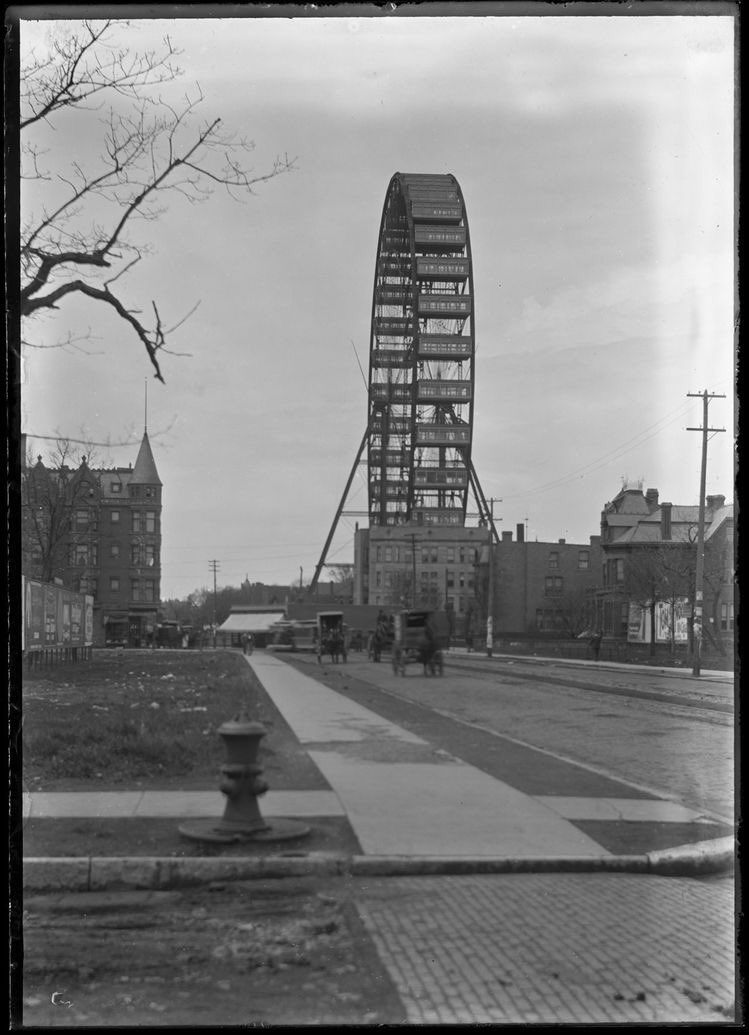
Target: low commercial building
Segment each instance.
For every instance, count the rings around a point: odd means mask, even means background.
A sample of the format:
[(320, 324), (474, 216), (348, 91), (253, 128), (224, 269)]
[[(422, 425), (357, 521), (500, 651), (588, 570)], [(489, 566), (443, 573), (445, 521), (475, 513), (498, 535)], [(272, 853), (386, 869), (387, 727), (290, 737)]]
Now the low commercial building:
[(270, 628), (285, 616), (286, 610), (284, 606), (269, 607), (265, 606), (233, 606), (229, 615), (216, 631), (216, 646), (242, 648), (246, 634), (252, 634), (254, 646), (266, 647), (271, 638)]

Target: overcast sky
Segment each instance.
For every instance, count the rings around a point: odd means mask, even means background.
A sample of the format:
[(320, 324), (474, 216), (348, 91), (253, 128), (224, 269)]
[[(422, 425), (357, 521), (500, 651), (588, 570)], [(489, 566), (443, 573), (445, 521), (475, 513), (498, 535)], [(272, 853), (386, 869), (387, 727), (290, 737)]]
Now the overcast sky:
[[(147, 49), (169, 33), (184, 72), (174, 98), (199, 81), (205, 111), (256, 142), (253, 164), (261, 173), (279, 152), (296, 158), (297, 170), (258, 187), (255, 197), (238, 203), (219, 193), (201, 207), (173, 200), (163, 218), (138, 229), (152, 252), (120, 285), (128, 304), (148, 307), (154, 297), (167, 325), (201, 304), (170, 341), (180, 356), (162, 356), (165, 386), (154, 380), (145, 352), (126, 325), (87, 302), (67, 301), (53, 320), (33, 324), (32, 341), (52, 345), (70, 330), (93, 331), (85, 350), (36, 348), (25, 353), (22, 427), (31, 437), (59, 434), (102, 441), (142, 435), (148, 380), (148, 430), (163, 487), (162, 599), (213, 584), (208, 560), (219, 560), (219, 585), (308, 579), (316, 566), (366, 426), (366, 388), (374, 266), (383, 201), (395, 172), (453, 173), (465, 197), (473, 252), (477, 352), (473, 459), (484, 493), (502, 500), (494, 508), (501, 532), (524, 522), (531, 540), (584, 542), (599, 531), (600, 511), (627, 479), (660, 489), (660, 499), (686, 505), (698, 500), (701, 447), (702, 404), (688, 392), (724, 393), (710, 406), (710, 425), (727, 429), (710, 440), (707, 491), (733, 499), (734, 419), (734, 26), (731, 17), (525, 17), (171, 19), (135, 22), (120, 31), (130, 47)], [(61, 160), (95, 153), (90, 112), (53, 140)], [(327, 560), (353, 561), (354, 515), (342, 518)], [(21, 41), (41, 47), (60, 23), (25, 22)], [(345, 509), (366, 512), (366, 467), (361, 466)], [(136, 445), (99, 451), (98, 459), (114, 466), (135, 462)], [(44, 454), (50, 444), (38, 439), (31, 448)]]

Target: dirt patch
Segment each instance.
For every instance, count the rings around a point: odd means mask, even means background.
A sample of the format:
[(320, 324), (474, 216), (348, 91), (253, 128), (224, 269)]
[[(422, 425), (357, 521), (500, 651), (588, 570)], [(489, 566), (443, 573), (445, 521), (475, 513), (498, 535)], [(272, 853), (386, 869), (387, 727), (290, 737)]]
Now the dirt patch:
[(101, 908), (101, 896), (65, 896), (66, 907), (60, 910), (56, 897), (38, 896), (26, 902), (23, 1004), (23, 1026), (173, 1026), (343, 1024), (401, 1024), (406, 1020), (400, 1001), (358, 916), (344, 880), (289, 879), (277, 881), (260, 880), (186, 891), (177, 896), (151, 897), (143, 909), (135, 892), (131, 908)]
[(180, 834), (178, 826), (188, 820), (140, 817), (123, 819), (53, 818), (31, 818), (25, 823), (23, 833), (23, 853), (26, 858), (77, 857), (84, 855), (103, 857), (189, 857), (305, 855), (314, 852), (354, 855), (361, 853), (361, 847), (345, 817), (313, 817), (300, 820), (310, 829), (306, 836), (289, 841), (261, 842), (246, 841), (223, 845), (191, 840)]

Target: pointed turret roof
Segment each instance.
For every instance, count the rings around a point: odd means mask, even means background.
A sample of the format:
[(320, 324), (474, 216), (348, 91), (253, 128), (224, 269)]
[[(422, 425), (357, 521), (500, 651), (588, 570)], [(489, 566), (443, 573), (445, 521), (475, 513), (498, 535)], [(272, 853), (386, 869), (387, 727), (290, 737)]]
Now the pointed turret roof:
[(145, 430), (130, 481), (131, 484), (139, 484), (162, 485), (161, 481), (158, 474), (148, 438), (147, 432)]

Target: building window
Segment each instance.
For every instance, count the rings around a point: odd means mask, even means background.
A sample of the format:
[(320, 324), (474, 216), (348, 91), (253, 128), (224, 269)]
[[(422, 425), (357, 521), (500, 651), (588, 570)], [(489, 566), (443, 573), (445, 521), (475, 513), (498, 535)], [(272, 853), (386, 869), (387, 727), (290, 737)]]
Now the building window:
[(111, 523), (118, 523), (120, 519), (120, 512), (117, 510), (113, 510), (111, 513)]
[(146, 498), (151, 498), (154, 494), (154, 490), (150, 487), (146, 487), (145, 490), (145, 494)]
[(455, 559), (455, 551), (454, 547), (447, 547), (447, 563), (453, 563)]
[(559, 554), (556, 550), (549, 553), (548, 567), (552, 569), (558, 569), (559, 565)]
[(77, 509), (74, 514), (74, 522), (75, 528), (80, 529), (87, 528), (89, 521), (89, 515), (87, 510)]
[(448, 589), (454, 588), (455, 581), (454, 578), (454, 572), (450, 570), (447, 570), (446, 575), (446, 585)]
[(120, 586), (120, 582), (119, 577), (112, 576), (109, 580), (109, 590), (115, 592), (119, 591)]
[(614, 579), (617, 584), (620, 584), (624, 582), (624, 561), (622, 558), (614, 559)]
[(110, 482), (110, 490), (112, 494), (120, 494), (122, 490), (122, 483), (118, 481), (116, 482)]
[(135, 602), (139, 602), (141, 598), (140, 595), (140, 580), (134, 578), (131, 582), (131, 600)]
[(156, 582), (152, 579), (146, 579), (144, 582), (144, 598), (146, 602), (155, 602), (157, 598), (156, 595)]
[(563, 591), (563, 579), (559, 576), (547, 576), (545, 579), (545, 595), (560, 595)]
[(132, 511), (132, 532), (138, 532), (142, 531), (142, 514), (138, 511)]
[(734, 607), (733, 603), (722, 603), (721, 608), (720, 629), (725, 632), (733, 631), (734, 627)]
[(129, 487), (130, 495), (131, 497), (135, 498), (139, 497), (140, 493), (140, 487), (137, 485), (132, 485)]
[(118, 558), (120, 550), (119, 544), (110, 544), (110, 556), (113, 558)]
[(375, 574), (375, 585), (377, 589), (381, 588), (382, 584), (382, 573), (378, 570)]
[(590, 551), (584, 550), (578, 552), (578, 570), (588, 570), (590, 561), (589, 552)]
[(385, 546), (384, 558), (385, 562), (392, 562), (393, 559), (392, 554), (392, 546)]

